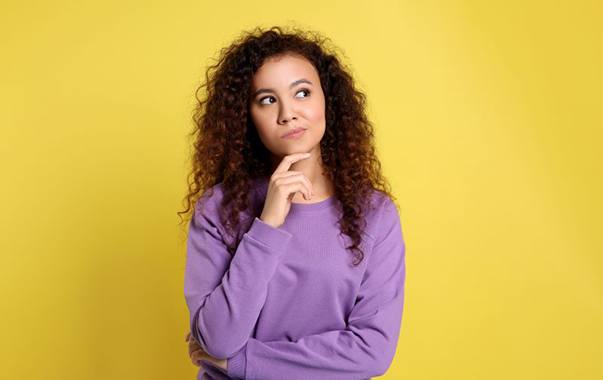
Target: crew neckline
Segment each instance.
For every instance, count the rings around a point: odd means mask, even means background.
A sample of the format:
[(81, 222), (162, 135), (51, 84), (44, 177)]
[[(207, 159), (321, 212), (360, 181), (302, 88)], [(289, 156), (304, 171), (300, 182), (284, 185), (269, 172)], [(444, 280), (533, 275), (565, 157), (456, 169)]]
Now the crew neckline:
[(335, 197), (336, 196), (332, 195), (327, 198), (321, 201), (316, 202), (312, 203), (301, 203), (291, 202), (291, 209), (298, 211), (311, 211), (318, 210), (332, 206), (335, 202)]
[[(312, 212), (321, 210), (335, 206), (336, 202), (336, 195), (332, 195), (327, 198), (317, 202), (311, 203), (301, 203), (291, 202), (290, 210), (297, 212)], [(264, 200), (266, 196), (269, 178), (267, 177), (258, 177), (259, 184), (258, 188)]]

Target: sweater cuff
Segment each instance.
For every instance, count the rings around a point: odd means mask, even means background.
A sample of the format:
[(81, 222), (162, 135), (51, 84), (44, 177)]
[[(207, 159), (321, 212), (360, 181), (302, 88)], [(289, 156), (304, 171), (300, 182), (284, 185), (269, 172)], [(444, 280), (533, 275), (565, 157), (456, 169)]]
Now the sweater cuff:
[(246, 349), (247, 345), (246, 345), (232, 357), (227, 359), (227, 375), (234, 378), (241, 379), (245, 379), (246, 373)]
[(283, 229), (274, 227), (266, 223), (257, 217), (254, 217), (254, 220), (250, 228), (247, 233), (251, 238), (258, 241), (271, 248), (281, 248), (289, 242), (293, 235), (289, 232)]

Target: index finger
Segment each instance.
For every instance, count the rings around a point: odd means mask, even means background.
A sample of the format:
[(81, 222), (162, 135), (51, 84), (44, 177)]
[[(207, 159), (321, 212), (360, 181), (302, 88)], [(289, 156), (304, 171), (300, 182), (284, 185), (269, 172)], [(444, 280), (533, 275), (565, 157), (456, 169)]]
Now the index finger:
[(311, 154), (308, 152), (302, 152), (300, 153), (295, 153), (284, 157), (275, 170), (274, 173), (284, 172), (288, 171), (291, 165), (296, 162), (302, 159), (308, 158)]

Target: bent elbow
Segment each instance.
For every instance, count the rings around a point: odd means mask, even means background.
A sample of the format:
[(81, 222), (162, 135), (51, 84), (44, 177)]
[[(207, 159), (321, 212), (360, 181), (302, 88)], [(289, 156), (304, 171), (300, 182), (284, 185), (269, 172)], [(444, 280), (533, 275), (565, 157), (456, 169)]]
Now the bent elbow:
[(378, 373), (374, 376), (381, 376), (385, 374), (388, 370), (392, 363), (395, 357), (396, 347), (392, 347), (391, 349), (383, 353), (380, 357), (375, 363), (375, 369)]
[(391, 365), (392, 361), (390, 360), (381, 360), (375, 364), (375, 371), (376, 373), (372, 376), (381, 376), (385, 375)]
[(243, 336), (239, 334), (234, 334), (233, 330), (221, 328), (210, 328), (202, 322), (201, 315), (201, 309), (200, 307), (192, 321), (191, 329), (192, 335), (197, 341), (205, 352), (209, 355), (217, 359), (224, 360), (234, 356), (247, 342), (250, 336)]
[(211, 344), (207, 345), (206, 353), (215, 358), (220, 360), (224, 360), (228, 359), (232, 357), (241, 350), (245, 343), (241, 344), (225, 344), (222, 342), (218, 344)]
[(220, 360), (225, 360), (235, 355), (246, 344), (247, 340), (243, 341), (239, 339), (234, 340), (231, 336), (230, 340), (225, 334), (218, 334), (218, 336), (214, 336), (210, 333), (197, 330), (194, 336), (201, 346), (204, 351), (209, 355)]

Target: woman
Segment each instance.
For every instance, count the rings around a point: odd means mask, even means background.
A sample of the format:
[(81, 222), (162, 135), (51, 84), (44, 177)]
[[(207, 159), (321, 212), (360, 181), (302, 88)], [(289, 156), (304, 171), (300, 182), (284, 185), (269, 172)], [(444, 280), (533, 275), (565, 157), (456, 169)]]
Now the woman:
[(315, 33), (297, 31), (287, 32), (275, 27), (246, 33), (226, 49), (206, 77), (207, 99), (200, 100), (195, 115), (195, 148), (187, 211), (195, 201), (188, 235), (184, 293), (190, 314), (189, 353), (194, 363), (201, 366), (198, 379), (235, 378), (272, 379), (365, 379), (385, 373), (394, 357), (402, 318), (405, 276), (405, 248), (398, 211), (381, 172), (373, 144), (373, 129), (365, 114), (365, 95), (355, 88), (353, 78), (326, 46), (328, 40)]

